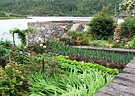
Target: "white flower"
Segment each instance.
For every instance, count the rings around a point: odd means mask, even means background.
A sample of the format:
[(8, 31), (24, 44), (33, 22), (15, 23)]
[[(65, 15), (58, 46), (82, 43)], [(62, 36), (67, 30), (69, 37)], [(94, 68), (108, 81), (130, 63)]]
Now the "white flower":
[(30, 56), (30, 53), (27, 54)]
[(42, 40), (39, 36), (38, 40)]
[(43, 48), (46, 48), (46, 46), (43, 46)]
[(28, 46), (24, 46), (25, 50), (27, 47)]
[(40, 44), (40, 46), (43, 46), (43, 44)]
[(117, 44), (120, 40), (116, 40)]

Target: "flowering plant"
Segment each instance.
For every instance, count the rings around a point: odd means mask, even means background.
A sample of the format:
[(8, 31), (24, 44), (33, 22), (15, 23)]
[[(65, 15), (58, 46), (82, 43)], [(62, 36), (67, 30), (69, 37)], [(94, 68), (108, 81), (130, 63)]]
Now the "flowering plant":
[(20, 64), (14, 64), (10, 63), (6, 65), (5, 68), (5, 69), (0, 67), (0, 94), (2, 94), (2, 96), (18, 96), (19, 94), (26, 93), (24, 94), (28, 93), (24, 90), (28, 89), (23, 87), (27, 87), (23, 85), (25, 85), (24, 82), (27, 81), (26, 74), (26, 72), (24, 70), (24, 65)]

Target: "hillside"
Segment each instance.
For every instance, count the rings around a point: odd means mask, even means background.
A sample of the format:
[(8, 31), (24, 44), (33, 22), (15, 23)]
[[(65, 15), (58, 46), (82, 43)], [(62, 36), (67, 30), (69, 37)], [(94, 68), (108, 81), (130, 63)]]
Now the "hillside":
[(99, 11), (104, 7), (102, 6), (108, 6), (106, 5), (110, 4), (112, 5), (110, 9), (111, 14), (114, 15), (115, 11), (115, 4), (116, 6), (116, 11), (119, 12), (118, 8), (119, 2), (123, 1), (121, 0), (89, 0), (0, 0), (0, 12), (12, 13), (15, 14), (24, 15), (41, 16), (91, 16)]

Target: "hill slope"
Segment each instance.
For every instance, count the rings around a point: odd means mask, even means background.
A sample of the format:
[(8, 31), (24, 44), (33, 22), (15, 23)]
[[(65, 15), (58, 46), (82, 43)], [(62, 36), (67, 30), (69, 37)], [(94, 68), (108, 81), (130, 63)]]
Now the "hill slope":
[(110, 10), (110, 11), (113, 15), (115, 10), (115, 5), (116, 3), (116, 8), (118, 12), (118, 5), (122, 0), (90, 0), (1, 0), (0, 3), (0, 12), (6, 12), (18, 14), (24, 15), (28, 15), (45, 16), (90, 16), (101, 10), (103, 6), (108, 6), (106, 5), (111, 4), (112, 6)]

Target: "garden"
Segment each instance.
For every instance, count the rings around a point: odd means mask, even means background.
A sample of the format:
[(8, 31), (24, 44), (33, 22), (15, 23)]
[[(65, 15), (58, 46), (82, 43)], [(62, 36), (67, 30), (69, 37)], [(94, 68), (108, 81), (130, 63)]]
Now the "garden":
[(73, 48), (72, 47), (61, 44), (61, 42), (57, 40), (52, 40), (48, 41), (44, 44), (40, 44), (40, 46), (29, 47), (25, 47), (21, 45), (15, 46), (10, 43), (12, 42), (1, 40), (0, 45), (0, 50), (2, 54), (1, 53), (0, 60), (1, 67), (0, 74), (0, 90), (1, 96), (94, 96), (99, 89), (106, 85), (110, 83), (113, 78), (120, 72), (133, 57), (134, 55), (133, 53), (125, 52), (124, 53), (101, 50), (93, 50)]
[[(68, 30), (67, 32), (68, 38), (66, 38), (65, 43), (68, 45), (74, 45), (91, 46), (97, 47), (110, 48), (121, 48), (134, 49), (135, 47), (135, 17), (130, 15), (128, 17), (124, 18), (124, 22), (118, 23), (116, 23), (113, 16), (111, 15), (110, 14), (108, 10), (109, 10), (109, 6), (105, 8), (100, 12), (98, 13), (93, 16), (92, 20), (91, 20), (85, 25), (90, 26), (88, 30), (84, 32), (83, 31), (73, 30)], [(80, 43), (77, 43), (78, 39)]]
[[(119, 42), (112, 40), (113, 33), (116, 26), (112, 17), (107, 13), (106, 8), (99, 13), (95, 15), (92, 21), (88, 22), (88, 25), (91, 26), (88, 32), (84, 33), (80, 32), (68, 31), (67, 33), (69, 37), (67, 38), (65, 42), (60, 41), (55, 38), (51, 40), (47, 40), (47, 41), (39, 45), (27, 46), (26, 43), (26, 36), (28, 32), (32, 32), (33, 31), (32, 27), (25, 30), (15, 29), (9, 31), (13, 36), (13, 43), (9, 42), (11, 41), (1, 39), (0, 42), (0, 96), (93, 96), (97, 93), (99, 89), (109, 84), (114, 78), (118, 74), (123, 71), (126, 65), (132, 60), (134, 56), (134, 52), (119, 52), (106, 50), (90, 49), (85, 49), (74, 47), (72, 47), (76, 45), (75, 40), (81, 40), (82, 45), (106, 47), (109, 46), (110, 49), (115, 46), (125, 48), (130, 48), (135, 49), (134, 25), (135, 17), (127, 17), (124, 22), (120, 26), (120, 34), (125, 37), (129, 36), (129, 41), (126, 42), (120, 41)], [(18, 36), (21, 41), (21, 45), (16, 45), (14, 41), (14, 34), (18, 34)]]

